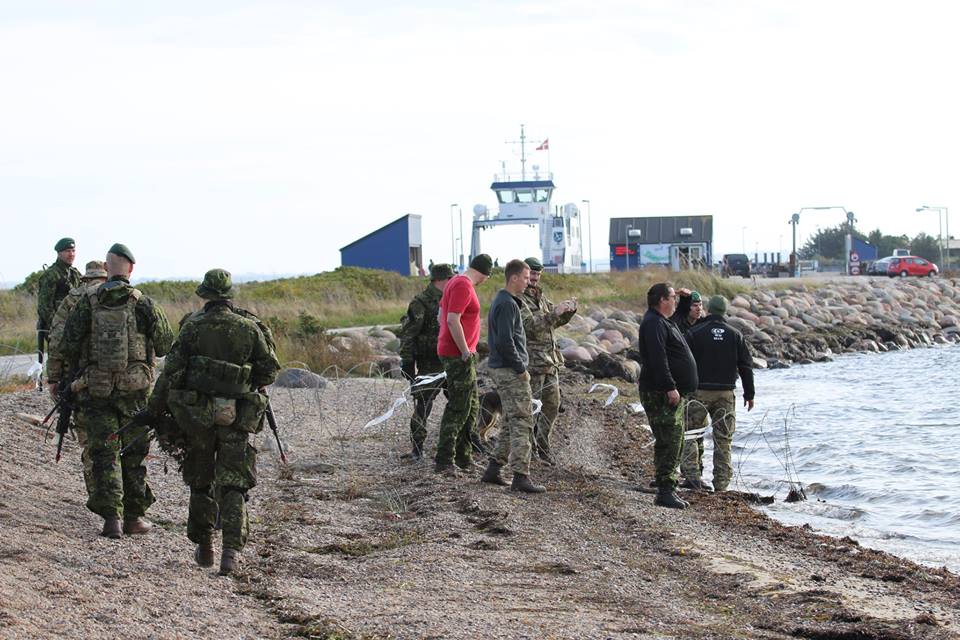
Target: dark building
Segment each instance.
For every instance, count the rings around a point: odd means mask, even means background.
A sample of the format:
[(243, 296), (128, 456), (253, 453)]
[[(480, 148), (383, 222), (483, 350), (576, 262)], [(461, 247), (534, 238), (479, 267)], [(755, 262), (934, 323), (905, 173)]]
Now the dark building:
[(677, 216), (614, 218), (610, 220), (610, 233), (609, 238), (611, 270), (635, 269), (650, 265), (660, 265), (676, 271), (699, 266), (710, 266), (712, 262), (713, 227), (711, 215), (695, 216)]
[(421, 229), (421, 215), (408, 214), (392, 222), (341, 248), (341, 266), (353, 266), (397, 272), (403, 275), (419, 275), (423, 272)]

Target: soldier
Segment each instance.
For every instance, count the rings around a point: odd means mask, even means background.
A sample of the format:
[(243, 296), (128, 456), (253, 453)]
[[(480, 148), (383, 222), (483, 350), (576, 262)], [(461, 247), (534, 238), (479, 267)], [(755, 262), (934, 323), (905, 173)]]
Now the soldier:
[(543, 402), (534, 426), (534, 452), (545, 462), (552, 464), (550, 444), (550, 434), (558, 414), (561, 400), (559, 388), (559, 370), (563, 365), (563, 357), (555, 342), (554, 329), (567, 324), (576, 312), (576, 300), (568, 300), (554, 306), (545, 296), (539, 283), (543, 269), (542, 262), (533, 256), (524, 261), (530, 268), (529, 283), (522, 295), (521, 313), (529, 358), (530, 384), (534, 398)]
[(691, 291), (685, 288), (677, 289), (678, 299), (677, 308), (671, 319), (677, 326), (681, 334), (684, 334), (703, 317), (703, 308), (702, 297), (700, 293), (696, 291)]
[(488, 254), (479, 254), (472, 259), (466, 273), (453, 278), (448, 282), (441, 300), (440, 323), (437, 351), (446, 373), (448, 401), (442, 416), (435, 460), (435, 472), (456, 475), (455, 466), (465, 470), (473, 468), (470, 432), (476, 426), (479, 403), (476, 379), (476, 351), (480, 335), (480, 306), (475, 287), (487, 280), (492, 272), (493, 261)]
[(482, 482), (501, 485), (507, 485), (500, 475), (501, 468), (508, 465), (513, 473), (511, 490), (527, 493), (542, 493), (546, 489), (529, 481), (529, 470), (533, 427), (532, 408), (532, 397), (526, 339), (520, 308), (524, 304), (519, 298), (528, 285), (530, 269), (525, 262), (517, 259), (509, 261), (505, 268), (506, 287), (499, 291), (491, 304), (488, 317), (488, 341), (490, 348), (488, 370), (496, 385), (503, 406), (503, 416), (497, 448), (481, 478)]
[(253, 314), (234, 307), (231, 274), (223, 269), (212, 269), (206, 273), (195, 293), (206, 301), (202, 311), (193, 314), (186, 319), (166, 361), (150, 403), (150, 415), (157, 416), (170, 410), (187, 439), (186, 454), (182, 471), (184, 481), (190, 488), (190, 495), (187, 535), (197, 546), (193, 557), (200, 566), (208, 567), (214, 564), (213, 534), (219, 508), (223, 539), (219, 573), (227, 576), (235, 570), (248, 537), (249, 521), (246, 505), (249, 490), (256, 485), (256, 450), (249, 443), (249, 436), (260, 431), (268, 400), (264, 388), (274, 381), (280, 368), (269, 334)]
[[(105, 282), (108, 276), (103, 261), (90, 261), (86, 265), (81, 284), (71, 290), (59, 305), (50, 325), (48, 345), (47, 373), (48, 389), (52, 399), (56, 400), (59, 385), (62, 380), (70, 380), (70, 369), (64, 365), (60, 342), (61, 342), (66, 321), (71, 312), (82, 298), (89, 293), (95, 292), (98, 287)], [(85, 446), (86, 442), (86, 435), (82, 429), (74, 426), (78, 442), (83, 449), (81, 455), (84, 471), (84, 478), (88, 493), (92, 490), (92, 464)]]
[(72, 266), (76, 256), (75, 241), (71, 238), (62, 238), (55, 244), (55, 250), (58, 254), (56, 262), (44, 270), (39, 279), (37, 291), (37, 312), (38, 316), (37, 329), (41, 341), (45, 340), (49, 343), (49, 332), (53, 318), (61, 301), (65, 298), (70, 291), (81, 284), (82, 277), (79, 271)]
[(144, 408), (153, 378), (154, 357), (167, 355), (173, 341), (173, 335), (163, 311), (129, 282), (135, 261), (132, 253), (125, 245), (117, 243), (111, 247), (106, 257), (107, 281), (94, 290), (87, 291), (67, 318), (60, 347), (72, 370), (82, 372), (72, 387), (77, 395), (76, 425), (86, 433), (84, 453), (92, 463), (92, 486), (88, 493), (87, 507), (105, 519), (101, 535), (111, 538), (147, 533), (152, 525), (142, 518), (155, 499), (146, 481), (145, 459), (150, 449), (144, 426), (126, 430), (117, 438), (114, 434), (136, 413)]
[[(698, 389), (687, 409), (688, 422), (696, 426), (706, 426), (708, 413), (710, 418), (714, 445), (713, 462), (713, 478), (715, 491), (726, 491), (732, 478), (731, 447), (736, 425), (735, 387), (738, 374), (743, 386), (744, 405), (749, 412), (754, 406), (755, 391), (751, 356), (741, 333), (724, 321), (727, 306), (726, 299), (718, 295), (710, 298), (708, 305), (709, 315), (685, 334), (697, 365), (698, 375)], [(702, 438), (699, 443), (693, 440), (685, 441), (680, 469), (686, 479), (680, 486), (708, 492), (712, 488), (701, 479)]]
[[(449, 279), (453, 277), (453, 271), (449, 264), (437, 264), (430, 267), (430, 284), (410, 302), (400, 330), (400, 351), (402, 371), (411, 384), (418, 375), (435, 374), (444, 370), (437, 352), (437, 341), (440, 330), (439, 320), (440, 302), (443, 291)], [(411, 388), (415, 403), (415, 409), (410, 423), (412, 452), (402, 455), (401, 459), (420, 460), (426, 435), (426, 423), (432, 409), (434, 399), (445, 386), (443, 380)]]

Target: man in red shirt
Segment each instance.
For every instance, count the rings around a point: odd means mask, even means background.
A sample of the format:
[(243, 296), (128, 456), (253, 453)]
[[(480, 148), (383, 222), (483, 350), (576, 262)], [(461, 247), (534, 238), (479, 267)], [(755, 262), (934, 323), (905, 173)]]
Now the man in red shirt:
[(435, 459), (435, 471), (456, 475), (455, 466), (468, 471), (473, 467), (470, 434), (472, 427), (476, 423), (479, 407), (476, 379), (476, 350), (480, 334), (480, 306), (475, 287), (488, 279), (492, 271), (493, 261), (488, 254), (480, 254), (474, 257), (465, 273), (450, 280), (445, 287), (440, 306), (440, 328), (437, 351), (447, 376), (448, 402), (442, 416)]

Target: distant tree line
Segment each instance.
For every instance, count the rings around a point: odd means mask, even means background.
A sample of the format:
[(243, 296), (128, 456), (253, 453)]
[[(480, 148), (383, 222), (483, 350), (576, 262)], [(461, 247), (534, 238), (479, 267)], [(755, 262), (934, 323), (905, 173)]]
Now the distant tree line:
[[(868, 242), (877, 248), (879, 258), (890, 256), (895, 249), (907, 249), (913, 254), (939, 264), (940, 260), (940, 249), (937, 238), (922, 232), (911, 239), (906, 235), (895, 236), (884, 234), (879, 228), (865, 234), (854, 227), (852, 235), (856, 238)], [(845, 260), (845, 237), (850, 228), (846, 223), (835, 227), (820, 229), (798, 250), (799, 258), (807, 260), (821, 258), (832, 260)]]

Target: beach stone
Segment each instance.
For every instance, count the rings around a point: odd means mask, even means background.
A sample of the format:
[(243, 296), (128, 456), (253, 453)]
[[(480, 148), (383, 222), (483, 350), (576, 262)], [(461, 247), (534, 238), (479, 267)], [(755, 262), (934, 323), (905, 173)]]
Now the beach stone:
[(305, 388), (322, 389), (326, 388), (328, 381), (324, 377), (305, 369), (297, 368), (288, 368), (281, 371), (273, 384), (276, 386), (284, 388)]
[(728, 317), (727, 322), (736, 329), (746, 336), (750, 335), (757, 331), (756, 327), (753, 323), (738, 317)]
[(565, 329), (574, 333), (588, 333), (596, 328), (598, 321), (589, 316), (576, 313), (571, 319), (565, 327)]
[(637, 335), (639, 332), (639, 325), (635, 323), (618, 320), (610, 318), (606, 318), (599, 322), (597, 326), (598, 329), (613, 329), (618, 331), (625, 336)]
[(384, 338), (388, 340), (394, 340), (398, 338), (393, 332), (379, 327), (375, 327), (370, 330), (368, 335), (375, 338)]
[(753, 357), (752, 360), (753, 364), (753, 368), (758, 369), (768, 369), (768, 363), (765, 359), (757, 357)]
[(637, 315), (633, 312), (622, 310), (616, 310), (608, 316), (610, 319), (622, 321), (637, 324), (638, 322)]
[(956, 327), (958, 323), (956, 316), (952, 315), (945, 315), (939, 320), (939, 324), (941, 328), (952, 327)]
[(736, 295), (731, 302), (732, 305), (742, 309), (749, 310), (751, 309), (751, 304), (748, 299), (741, 295)]
[(584, 346), (573, 346), (562, 350), (561, 353), (566, 361), (578, 363), (588, 363), (594, 359)]
[(571, 338), (564, 336), (558, 336), (556, 339), (557, 346), (561, 351), (566, 348), (570, 347), (577, 346), (577, 342)]

